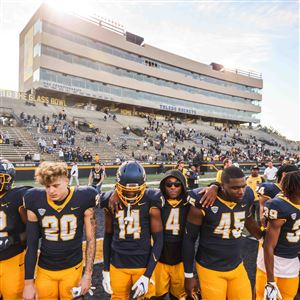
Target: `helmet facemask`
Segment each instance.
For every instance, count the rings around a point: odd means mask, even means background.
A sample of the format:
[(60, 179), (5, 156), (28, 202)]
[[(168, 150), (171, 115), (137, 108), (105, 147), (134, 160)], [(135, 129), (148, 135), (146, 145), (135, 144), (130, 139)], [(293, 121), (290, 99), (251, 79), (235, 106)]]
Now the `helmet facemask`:
[(146, 183), (139, 185), (136, 183), (129, 183), (125, 186), (117, 182), (116, 186), (116, 190), (119, 197), (122, 202), (127, 206), (129, 205), (127, 204), (133, 205), (139, 202), (142, 198), (145, 192), (146, 187)]
[(6, 191), (10, 188), (10, 184), (12, 180), (12, 177), (8, 174), (6, 174), (0, 173), (0, 194), (2, 191)]

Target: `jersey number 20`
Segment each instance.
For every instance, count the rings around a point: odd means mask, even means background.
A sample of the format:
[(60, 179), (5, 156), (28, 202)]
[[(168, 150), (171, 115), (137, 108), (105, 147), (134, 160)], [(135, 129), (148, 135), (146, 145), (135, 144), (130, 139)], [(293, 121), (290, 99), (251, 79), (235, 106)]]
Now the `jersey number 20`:
[(43, 217), (42, 221), (42, 225), (45, 231), (45, 237), (47, 240), (54, 241), (58, 241), (60, 236), (60, 239), (64, 241), (71, 240), (73, 239), (76, 233), (77, 223), (77, 219), (75, 215), (71, 214), (67, 215), (64, 215), (60, 218), (60, 222), (56, 216), (47, 216)]

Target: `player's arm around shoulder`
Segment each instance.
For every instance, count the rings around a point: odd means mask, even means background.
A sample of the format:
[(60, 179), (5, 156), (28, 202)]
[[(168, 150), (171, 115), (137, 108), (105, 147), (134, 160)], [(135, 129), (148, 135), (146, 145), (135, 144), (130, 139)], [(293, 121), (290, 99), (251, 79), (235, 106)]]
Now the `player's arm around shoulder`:
[(23, 294), (22, 298), (25, 300), (38, 300), (38, 296), (36, 288), (34, 282), (34, 272), (36, 264), (37, 258), (38, 245), (39, 237), (39, 230), (38, 219), (34, 212), (27, 210), (27, 224), (26, 228), (27, 236), (27, 249), (25, 257), (25, 278)]
[(86, 254), (85, 271), (81, 279), (80, 284), (81, 288), (81, 292), (83, 295), (87, 293), (91, 287), (92, 282), (92, 278), (93, 268), (96, 250), (96, 221), (95, 216), (94, 207), (87, 208), (84, 214), (84, 221), (86, 237)]

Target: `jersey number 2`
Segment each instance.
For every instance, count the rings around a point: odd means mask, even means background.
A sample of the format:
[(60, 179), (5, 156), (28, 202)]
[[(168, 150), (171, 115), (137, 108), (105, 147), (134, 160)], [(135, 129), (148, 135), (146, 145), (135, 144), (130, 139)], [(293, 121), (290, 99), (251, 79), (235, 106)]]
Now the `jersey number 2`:
[[(0, 211), (0, 231), (2, 231), (6, 228), (7, 224), (7, 219), (6, 215), (4, 211)], [(6, 232), (0, 232), (0, 237), (4, 237), (8, 236), (8, 233)]]

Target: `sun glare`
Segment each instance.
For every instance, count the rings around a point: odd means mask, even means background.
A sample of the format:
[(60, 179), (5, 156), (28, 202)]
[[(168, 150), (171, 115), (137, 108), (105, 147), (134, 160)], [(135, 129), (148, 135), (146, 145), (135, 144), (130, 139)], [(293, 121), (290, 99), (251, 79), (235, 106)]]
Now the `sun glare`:
[(73, 13), (78, 14), (83, 16), (87, 16), (92, 14), (92, 9), (89, 8), (88, 1), (76, 0), (45, 0), (44, 2), (53, 7), (57, 10), (64, 13)]

